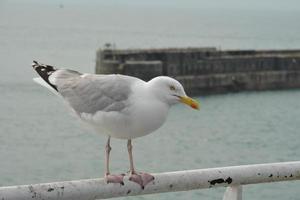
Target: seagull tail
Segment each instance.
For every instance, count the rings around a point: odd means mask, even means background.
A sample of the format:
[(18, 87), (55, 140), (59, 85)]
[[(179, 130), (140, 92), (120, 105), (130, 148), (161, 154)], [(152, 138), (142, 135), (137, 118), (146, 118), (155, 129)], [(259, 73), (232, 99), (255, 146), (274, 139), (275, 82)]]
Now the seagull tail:
[(49, 81), (49, 78), (53, 72), (54, 72), (58, 69), (55, 69), (53, 66), (41, 64), (36, 61), (33, 61), (32, 66), (35, 71), (39, 74), (40, 78), (34, 78), (33, 80), (39, 84), (49, 89), (53, 92), (57, 93), (57, 87)]

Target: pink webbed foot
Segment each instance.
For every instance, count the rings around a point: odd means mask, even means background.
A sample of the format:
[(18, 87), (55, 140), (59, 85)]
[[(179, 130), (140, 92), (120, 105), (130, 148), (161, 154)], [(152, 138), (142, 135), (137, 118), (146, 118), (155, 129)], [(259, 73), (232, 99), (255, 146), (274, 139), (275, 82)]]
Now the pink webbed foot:
[(140, 173), (142, 178), (143, 184), (145, 186), (149, 183), (153, 181), (155, 179), (153, 175), (152, 177), (152, 175), (148, 173), (142, 173), (144, 172)]
[(146, 185), (154, 180), (154, 176), (150, 175), (152, 174), (145, 173), (141, 172), (143, 173), (138, 173), (134, 172), (133, 174), (132, 172), (129, 178), (129, 182), (130, 181), (134, 182), (140, 185), (143, 190)]
[(122, 185), (124, 185), (123, 179), (125, 175), (125, 174), (116, 175), (106, 174), (104, 178), (105, 178), (106, 183), (118, 183)]

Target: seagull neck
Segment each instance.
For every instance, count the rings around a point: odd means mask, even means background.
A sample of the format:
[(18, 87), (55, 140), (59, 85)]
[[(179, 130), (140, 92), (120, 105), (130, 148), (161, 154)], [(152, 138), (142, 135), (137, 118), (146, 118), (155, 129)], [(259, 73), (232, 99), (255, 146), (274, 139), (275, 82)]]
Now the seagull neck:
[(153, 99), (157, 100), (157, 101), (167, 105), (170, 106), (167, 101), (166, 96), (164, 92), (165, 91), (162, 91), (160, 86), (158, 85), (156, 81), (151, 81), (154, 79), (152, 79), (144, 85), (144, 90), (142, 90), (148, 94), (144, 94), (147, 95), (149, 99)]

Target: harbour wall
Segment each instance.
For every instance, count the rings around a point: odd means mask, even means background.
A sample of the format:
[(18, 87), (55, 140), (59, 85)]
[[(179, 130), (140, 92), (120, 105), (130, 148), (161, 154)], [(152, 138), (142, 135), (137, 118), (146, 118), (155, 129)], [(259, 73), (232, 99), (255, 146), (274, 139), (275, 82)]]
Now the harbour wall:
[(103, 74), (110, 74), (115, 73), (135, 76), (147, 81), (154, 77), (162, 75), (174, 77), (183, 84), (188, 95), (197, 95), (254, 90), (288, 89), (293, 88), (300, 88), (300, 50), (221, 50), (211, 47), (204, 48), (189, 48), (147, 49), (123, 50), (106, 48), (97, 50), (96, 65), (96, 73)]

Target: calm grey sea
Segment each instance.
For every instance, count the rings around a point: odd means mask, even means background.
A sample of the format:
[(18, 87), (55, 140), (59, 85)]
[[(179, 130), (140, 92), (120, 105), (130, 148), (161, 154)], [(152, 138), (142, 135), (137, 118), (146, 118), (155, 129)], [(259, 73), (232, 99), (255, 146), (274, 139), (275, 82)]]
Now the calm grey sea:
[[(138, 0), (108, 1), (59, 0), (49, 1), (30, 0), (26, 1), (0, 0), (0, 169), (0, 186), (102, 177), (103, 172), (105, 136), (96, 134), (79, 123), (77, 119), (73, 118), (60, 100), (49, 92), (32, 82), (35, 75), (30, 66), (33, 59), (46, 63), (67, 67), (86, 72), (94, 72), (96, 50), (107, 42), (115, 43), (117, 47), (123, 48), (213, 46), (224, 49), (249, 49), (300, 48), (300, 2), (295, 0), (254, 0), (250, 1), (228, 0), (220, 2), (216, 0), (160, 1), (142, 1)], [(299, 138), (300, 120), (300, 90), (243, 93), (198, 97), (202, 105), (200, 113), (181, 105), (173, 107), (165, 125), (153, 134), (134, 141), (135, 162), (138, 168), (149, 172), (156, 172), (270, 162), (291, 161), (300, 159), (300, 142)], [(244, 188), (244, 199), (300, 199), (300, 182), (289, 182), (248, 186)], [(138, 197), (130, 197), (134, 199), (221, 199), (225, 188)], [(112, 170), (118, 173), (127, 171), (128, 165), (125, 141), (112, 140)]]

